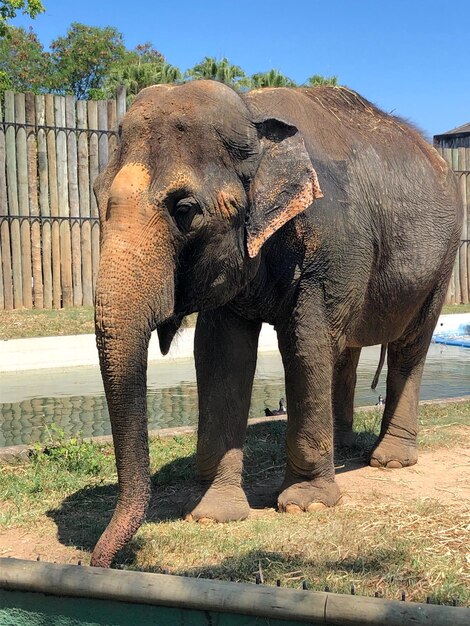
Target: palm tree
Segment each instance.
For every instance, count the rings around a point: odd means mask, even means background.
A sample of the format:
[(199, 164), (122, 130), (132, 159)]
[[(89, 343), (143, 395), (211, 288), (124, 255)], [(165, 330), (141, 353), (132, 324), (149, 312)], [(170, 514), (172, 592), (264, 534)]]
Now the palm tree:
[(144, 88), (155, 84), (172, 83), (178, 82), (182, 80), (182, 74), (178, 68), (162, 60), (163, 61), (156, 61), (140, 62), (116, 66), (110, 73), (106, 81), (104, 89), (106, 94), (110, 95), (114, 94), (118, 85), (124, 85), (126, 88), (128, 104), (132, 102), (137, 94)]
[(283, 75), (279, 70), (272, 69), (268, 71), (260, 73), (253, 74), (250, 78), (251, 87), (255, 88), (272, 87), (294, 87), (298, 85), (291, 79)]
[(337, 76), (325, 77), (319, 74), (315, 74), (307, 79), (305, 84), (312, 87), (323, 86), (338, 86), (338, 80)]
[(236, 87), (244, 87), (247, 83), (246, 75), (242, 68), (236, 65), (232, 65), (225, 57), (218, 61), (213, 57), (205, 57), (202, 61), (187, 71), (185, 77), (189, 79), (209, 79), (218, 81)]

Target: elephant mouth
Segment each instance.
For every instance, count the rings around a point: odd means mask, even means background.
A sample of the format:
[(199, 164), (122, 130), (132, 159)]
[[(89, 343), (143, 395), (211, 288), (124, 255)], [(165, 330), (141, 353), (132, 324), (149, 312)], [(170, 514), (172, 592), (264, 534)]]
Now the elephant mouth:
[(176, 314), (156, 326), (161, 353), (164, 355), (168, 354), (173, 340), (180, 328), (184, 315), (180, 314)]

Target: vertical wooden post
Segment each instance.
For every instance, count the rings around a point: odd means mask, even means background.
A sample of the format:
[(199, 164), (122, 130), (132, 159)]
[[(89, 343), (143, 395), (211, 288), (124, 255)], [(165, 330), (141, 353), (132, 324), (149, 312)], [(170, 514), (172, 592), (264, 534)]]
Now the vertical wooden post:
[[(445, 303), (446, 304), (455, 304), (455, 266), (450, 277)], [(438, 148), (439, 153), (440, 153), (450, 168), (452, 166), (452, 153), (451, 149), (447, 148)]]
[[(19, 215), (18, 204), (18, 192), (16, 162), (16, 152), (15, 127), (7, 125), (5, 134), (6, 144), (6, 168), (8, 197), (9, 217), (16, 217)], [(11, 248), (12, 260), (13, 284), (14, 308), (23, 308), (23, 296), (21, 262), (21, 253), (20, 230), (19, 219), (12, 219), (10, 225)], [(15, 106), (14, 93), (10, 91), (5, 91), (5, 122), (15, 122)]]
[[(87, 105), (86, 101), (77, 101), (77, 125), (79, 129), (84, 129), (78, 131), (78, 184), (79, 194), (80, 216), (85, 218), (90, 217), (90, 193), (89, 170), (88, 135), (86, 131), (88, 127), (87, 116)], [(91, 225), (89, 220), (83, 220), (81, 226), (81, 250), (82, 272), (83, 305), (93, 305), (92, 259), (91, 234)]]
[[(98, 149), (99, 157), (99, 170), (100, 172), (104, 170), (108, 162), (109, 153), (108, 152), (108, 134), (105, 132), (100, 132), (99, 135)], [(97, 102), (98, 110), (98, 127), (99, 131), (108, 131), (108, 112), (107, 101), (101, 100)]]
[(6, 177), (6, 154), (5, 135), (3, 123), (3, 113), (0, 99), (0, 247), (1, 251), (0, 258), (0, 263), (2, 267), (2, 282), (0, 286), (2, 293), (2, 306), (7, 310), (13, 309), (13, 291), (12, 280), (11, 251), (10, 232), (8, 220), (1, 218), (8, 216), (8, 203)]
[[(464, 172), (466, 167), (466, 151), (465, 147), (460, 147), (457, 149), (458, 167), (459, 172), (458, 176), (460, 192), (462, 197), (464, 211), (463, 212), (463, 220), (461, 238), (463, 240), (467, 239), (467, 207), (466, 184), (466, 176)], [(469, 301), (468, 284), (467, 249), (467, 242), (461, 242), (459, 250), (460, 279), (461, 293), (461, 302), (467, 305)]]
[(33, 283), (33, 303), (35, 308), (43, 308), (43, 283), (41, 261), (41, 239), (39, 217), (38, 186), (38, 166), (36, 116), (35, 103), (35, 96), (31, 93), (25, 93), (26, 121), (28, 125), (26, 130), (27, 134), (28, 187), (29, 201), (29, 214), (34, 218), (31, 224), (31, 251)]
[[(95, 197), (93, 191), (93, 184), (99, 172), (98, 133), (98, 110), (96, 101), (88, 101), (88, 127), (96, 132), (89, 133), (89, 168), (91, 217), (98, 217), (98, 210)], [(92, 250), (92, 275), (93, 293), (95, 292), (96, 282), (99, 266), (99, 247), (100, 243), (99, 228), (99, 224), (93, 221), (91, 224)]]
[(44, 308), (52, 308), (53, 304), (52, 271), (52, 254), (51, 223), (49, 218), (51, 214), (49, 202), (49, 180), (47, 146), (46, 131), (42, 127), (46, 124), (45, 109), (45, 99), (43, 95), (36, 95), (36, 102), (37, 146), (38, 170), (39, 196), (39, 212), (42, 219), (41, 228), (42, 256), (41, 254), (43, 283), (43, 304)]
[[(56, 138), (54, 129), (50, 128), (47, 132), (47, 149), (49, 184), (50, 212), (52, 218), (59, 217), (59, 206), (56, 153)], [(51, 232), (52, 252), (53, 307), (57, 309), (61, 308), (62, 303), (61, 282), (60, 243), (59, 224), (58, 220), (53, 219)], [(50, 127), (55, 127), (54, 95), (46, 93), (45, 100), (46, 125)]]
[[(57, 163), (57, 171), (59, 214), (61, 218), (69, 218), (70, 212), (68, 194), (67, 155), (67, 142), (66, 131), (62, 129), (66, 126), (65, 111), (65, 97), (61, 96), (56, 96), (54, 105), (57, 130), (56, 141)], [(60, 247), (61, 269), (62, 301), (63, 308), (73, 306), (71, 255), (71, 247), (70, 224), (67, 219), (60, 219)]]
[[(454, 267), (455, 289), (455, 304), (461, 304), (461, 295), (460, 272), (460, 252), (458, 252), (455, 260)], [(455, 148), (451, 148), (451, 166), (454, 171), (458, 169), (458, 150)]]
[(465, 148), (465, 149), (465, 175), (466, 205), (464, 208), (467, 218), (467, 230), (466, 235), (467, 243), (465, 244), (466, 248), (467, 260), (467, 269), (468, 273), (467, 278), (468, 279), (467, 286), (470, 301), (470, 147)]
[[(80, 217), (79, 204), (78, 177), (77, 168), (77, 136), (75, 130), (67, 130), (67, 136), (68, 190), (70, 213), (70, 217)], [(82, 283), (80, 233), (81, 227), (79, 219), (71, 223), (72, 276), (73, 286), (73, 305), (78, 306), (82, 305), (83, 298), (82, 293)], [(66, 127), (76, 129), (75, 97), (71, 96), (67, 96), (65, 100), (66, 114)]]
[(126, 111), (126, 90), (125, 86), (117, 86), (116, 102), (117, 116), (117, 120), (118, 126), (122, 122), (122, 118), (123, 118)]
[[(28, 179), (27, 150), (26, 130), (24, 126), (18, 126), (16, 130), (17, 182), (18, 180), (18, 201), (19, 215), (27, 218), (20, 220), (21, 258), (23, 301), (23, 306), (28, 309), (32, 308), (32, 273), (31, 244), (29, 214)], [(22, 93), (15, 93), (15, 119), (18, 124), (25, 124), (25, 95)]]
[[(109, 130), (117, 132), (117, 118), (116, 100), (107, 100), (107, 126)], [(113, 156), (118, 144), (118, 140), (116, 135), (108, 134), (108, 156), (110, 160)]]

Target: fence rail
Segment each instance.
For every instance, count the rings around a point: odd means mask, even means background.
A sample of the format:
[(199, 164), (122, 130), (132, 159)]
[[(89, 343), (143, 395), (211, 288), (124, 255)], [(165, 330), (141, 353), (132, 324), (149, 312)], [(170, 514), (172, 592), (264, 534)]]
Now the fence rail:
[(99, 232), (98, 211), (92, 189), (94, 179), (105, 166), (117, 143), (117, 127), (126, 107), (126, 90), (120, 89), (115, 100), (97, 101), (77, 101), (73, 96), (35, 95), (6, 91), (0, 103), (0, 309), (27, 308), (57, 308), (92, 304), (99, 261)]
[[(117, 145), (117, 126), (126, 109), (126, 91), (122, 87), (113, 101), (77, 101), (71, 96), (37, 95), (6, 91), (0, 101), (0, 309), (33, 308), (57, 308), (92, 304), (99, 263), (99, 232), (98, 211), (92, 189), (94, 179), (105, 166)], [(461, 240), (447, 294), (447, 304), (469, 303), (470, 296), (470, 147), (454, 146), (443, 141), (435, 145), (456, 174), (464, 203), (465, 211)]]

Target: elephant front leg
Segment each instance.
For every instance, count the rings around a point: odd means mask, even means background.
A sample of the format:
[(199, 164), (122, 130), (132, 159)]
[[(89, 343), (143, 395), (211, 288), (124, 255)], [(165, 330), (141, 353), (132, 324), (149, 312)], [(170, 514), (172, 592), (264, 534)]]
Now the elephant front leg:
[[(278, 329), (279, 345), (285, 369), (286, 390), (288, 411), (287, 442), (287, 464), (285, 477), (278, 500), (278, 506), (281, 511), (296, 513), (303, 511), (313, 511), (336, 505), (340, 499), (340, 491), (334, 477), (333, 446), (332, 399), (331, 395), (333, 370), (331, 349), (326, 330), (318, 321), (313, 322), (309, 319), (308, 326), (298, 327), (293, 321), (285, 328)], [(302, 318), (312, 318), (310, 313)]]
[(199, 314), (195, 338), (195, 357), (199, 403), (199, 418), (197, 456), (197, 470), (201, 486), (190, 499), (185, 508), (185, 519), (203, 522), (211, 520), (221, 522), (245, 519), (249, 513), (249, 505), (241, 485), (244, 442), (256, 363), (258, 339), (261, 323), (244, 320), (223, 308)]
[(333, 379), (333, 390), (334, 441), (337, 448), (348, 447), (352, 447), (356, 440), (353, 430), (354, 400), (355, 389), (357, 376), (356, 371), (361, 352), (361, 348), (346, 348), (339, 357), (335, 365)]

